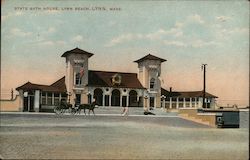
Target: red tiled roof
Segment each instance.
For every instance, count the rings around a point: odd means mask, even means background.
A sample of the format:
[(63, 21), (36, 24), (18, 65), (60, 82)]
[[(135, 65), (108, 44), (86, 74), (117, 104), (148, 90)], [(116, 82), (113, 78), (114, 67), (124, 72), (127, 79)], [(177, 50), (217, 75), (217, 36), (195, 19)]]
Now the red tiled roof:
[(65, 78), (65, 76), (63, 77), (49, 86), (57, 88), (61, 90), (65, 90), (66, 92)]
[[(144, 89), (144, 88), (139, 81), (136, 73), (129, 73), (115, 72), (99, 71), (95, 71), (89, 70), (89, 82), (88, 86), (99, 87), (105, 87), (124, 88), (133, 88)], [(50, 85), (46, 85), (34, 84), (30, 82), (28, 82), (23, 85), (16, 88), (16, 90), (40, 90), (50, 92), (66, 92), (65, 77), (62, 78)], [(113, 85), (112, 82), (112, 76), (116, 75), (114, 74), (119, 74), (121, 77), (121, 84), (119, 85)]]
[[(169, 96), (173, 97), (186, 98), (202, 97), (203, 97), (203, 91), (193, 91), (177, 92), (179, 91), (171, 92), (166, 90), (162, 88), (161, 89), (161, 95), (166, 95), (164, 96), (171, 97)], [(218, 98), (218, 97), (206, 92), (205, 95), (206, 98)]]
[(160, 58), (150, 54), (149, 54), (145, 56), (144, 57), (139, 59), (135, 61), (134, 62), (138, 63), (143, 61), (146, 60), (160, 60), (162, 62), (168, 61), (167, 60)]
[(51, 85), (46, 85), (34, 84), (30, 82), (28, 82), (23, 85), (16, 88), (16, 90), (38, 90), (50, 92), (66, 92), (65, 77), (64, 77), (60, 79)]
[(90, 53), (81, 49), (77, 48), (67, 51), (64, 53), (63, 54), (61, 57), (66, 57), (70, 54), (74, 54), (72, 53), (79, 54), (84, 54), (88, 56), (89, 57), (93, 56), (95, 54), (91, 53)]
[[(115, 72), (99, 71), (95, 71), (89, 70), (89, 82), (88, 86), (99, 87), (105, 87), (130, 88), (140, 88), (140, 89), (144, 88), (139, 81), (136, 73), (129, 73)], [(121, 77), (121, 84), (117, 86), (114, 86), (112, 83), (112, 76), (116, 75), (114, 74), (119, 74)]]

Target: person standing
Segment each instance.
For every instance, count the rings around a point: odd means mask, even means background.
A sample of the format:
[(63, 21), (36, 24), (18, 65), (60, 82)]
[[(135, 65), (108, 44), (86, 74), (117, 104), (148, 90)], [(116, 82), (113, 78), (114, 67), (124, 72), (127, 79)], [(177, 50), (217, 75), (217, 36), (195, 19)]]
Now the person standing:
[(123, 116), (127, 115), (128, 117), (128, 111), (129, 113), (128, 106), (123, 106), (123, 109), (121, 115)]

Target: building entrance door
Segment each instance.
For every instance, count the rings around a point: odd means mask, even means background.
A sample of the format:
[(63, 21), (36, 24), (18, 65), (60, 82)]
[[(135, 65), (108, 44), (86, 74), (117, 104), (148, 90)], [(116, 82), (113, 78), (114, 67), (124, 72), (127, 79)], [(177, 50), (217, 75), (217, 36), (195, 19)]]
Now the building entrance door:
[(150, 108), (154, 108), (155, 101), (155, 97), (150, 97)]
[(112, 91), (111, 102), (111, 106), (120, 106), (120, 98), (121, 94), (120, 96), (120, 91), (116, 89)]
[(34, 96), (32, 95), (28, 95), (30, 96), (24, 97), (23, 106), (24, 106), (23, 111), (26, 112), (34, 112)]
[(128, 105), (126, 104), (127, 102), (127, 96), (122, 96), (122, 106), (125, 107)]
[(76, 105), (82, 104), (81, 103), (81, 94), (76, 94)]

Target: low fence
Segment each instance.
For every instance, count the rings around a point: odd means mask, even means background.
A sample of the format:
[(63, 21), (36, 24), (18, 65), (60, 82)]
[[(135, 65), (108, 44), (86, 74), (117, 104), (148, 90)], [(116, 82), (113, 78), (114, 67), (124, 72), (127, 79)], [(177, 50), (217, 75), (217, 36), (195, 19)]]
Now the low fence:
[(180, 109), (179, 110), (179, 116), (181, 116), (183, 118), (199, 123), (207, 125), (214, 127), (216, 127), (216, 114), (214, 113), (198, 113), (198, 110), (197, 109), (189, 108), (182, 108)]
[(12, 100), (0, 100), (0, 110), (1, 112), (6, 111), (12, 111), (10, 112), (16, 111), (20, 111), (20, 103), (19, 105), (20, 101), (20, 97), (19, 95), (15, 95), (17, 96)]

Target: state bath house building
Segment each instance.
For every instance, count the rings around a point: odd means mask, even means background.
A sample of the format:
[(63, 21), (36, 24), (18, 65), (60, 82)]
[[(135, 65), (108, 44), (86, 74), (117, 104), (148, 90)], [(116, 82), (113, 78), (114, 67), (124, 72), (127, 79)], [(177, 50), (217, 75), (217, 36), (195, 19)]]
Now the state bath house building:
[[(163, 107), (167, 109), (190, 108), (202, 108), (203, 95), (203, 91), (196, 91), (182, 92), (172, 91), (172, 89), (167, 90), (161, 87), (161, 82), (160, 78), (161, 72), (161, 63), (163, 63), (167, 60), (149, 54), (133, 62), (138, 63), (138, 73), (131, 73), (89, 70), (89, 60), (94, 54), (85, 51), (75, 47), (75, 49), (67, 51), (60, 56), (66, 59), (65, 68), (66, 69), (65, 76), (50, 85), (38, 84), (28, 82), (16, 88), (20, 96), (20, 107), (22, 111), (29, 111), (44, 112), (53, 110), (54, 106), (58, 105), (61, 100), (65, 100), (72, 104), (92, 103), (94, 97), (99, 106), (115, 106), (120, 107), (124, 106), (135, 107), (141, 107), (147, 109), (150, 107), (158, 108)], [(205, 103), (207, 108), (215, 108), (215, 96), (206, 92), (205, 97)]]

